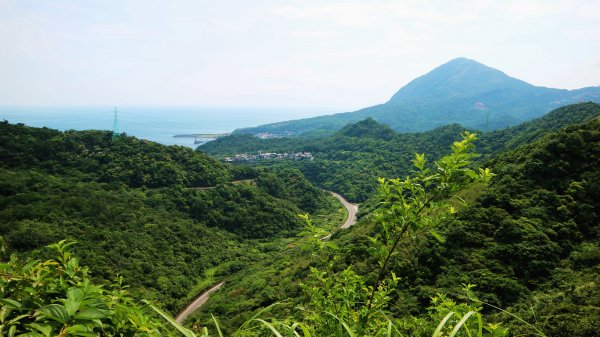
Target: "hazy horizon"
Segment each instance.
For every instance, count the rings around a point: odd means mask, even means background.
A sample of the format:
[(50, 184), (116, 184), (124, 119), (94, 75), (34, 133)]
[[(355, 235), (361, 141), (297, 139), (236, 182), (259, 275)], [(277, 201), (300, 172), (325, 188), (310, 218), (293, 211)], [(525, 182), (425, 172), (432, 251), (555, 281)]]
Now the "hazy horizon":
[[(297, 109), (285, 109), (238, 107), (158, 107), (124, 106), (118, 108), (119, 131), (140, 138), (154, 141), (166, 145), (181, 145), (195, 148), (194, 138), (174, 138), (175, 135), (205, 133), (203, 134), (228, 133), (236, 129), (304, 117), (312, 117), (306, 111)], [(34, 127), (46, 127), (63, 131), (70, 130), (112, 130), (114, 119), (113, 107), (103, 106), (74, 107), (70, 106), (28, 106), (0, 106), (0, 121), (7, 120), (11, 123), (21, 123)]]

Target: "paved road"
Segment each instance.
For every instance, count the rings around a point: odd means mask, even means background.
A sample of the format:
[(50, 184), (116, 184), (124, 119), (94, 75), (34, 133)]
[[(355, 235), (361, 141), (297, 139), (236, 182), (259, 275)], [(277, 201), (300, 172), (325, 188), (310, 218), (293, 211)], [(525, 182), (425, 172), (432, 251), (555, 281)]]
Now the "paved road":
[[(330, 191), (328, 192), (338, 199), (348, 211), (348, 216), (344, 224), (342, 224), (338, 229), (346, 229), (355, 224), (357, 220), (356, 214), (358, 210), (358, 205), (348, 202), (344, 197), (334, 192)], [(332, 234), (327, 235), (320, 239), (322, 240), (328, 240)]]
[(340, 201), (348, 211), (348, 218), (347, 218), (345, 223), (341, 226), (340, 225), (340, 229), (346, 229), (355, 224), (357, 220), (357, 219), (356, 215), (358, 210), (358, 206), (357, 204), (353, 204), (347, 201), (345, 198), (338, 194), (330, 191), (330, 193)]
[[(181, 324), (188, 316), (204, 304), (209, 298), (211, 294), (219, 289), (223, 286), (225, 282), (224, 281), (217, 284), (209, 289), (203, 293), (198, 297), (189, 305), (176, 317), (176, 321)], [(350, 203), (344, 198), (340, 195), (334, 192), (329, 191), (332, 195), (338, 199), (346, 208), (348, 212), (348, 216), (345, 222), (338, 229), (346, 229), (355, 224), (357, 220), (356, 214), (358, 210), (358, 205)], [(330, 234), (320, 239), (326, 240), (330, 238), (332, 234)], [(197, 188), (200, 189), (211, 189), (209, 188)]]
[(180, 324), (192, 313), (205, 303), (209, 298), (212, 293), (216, 291), (223, 286), (225, 282), (224, 281), (217, 284), (206, 291), (199, 296), (178, 315), (175, 320)]

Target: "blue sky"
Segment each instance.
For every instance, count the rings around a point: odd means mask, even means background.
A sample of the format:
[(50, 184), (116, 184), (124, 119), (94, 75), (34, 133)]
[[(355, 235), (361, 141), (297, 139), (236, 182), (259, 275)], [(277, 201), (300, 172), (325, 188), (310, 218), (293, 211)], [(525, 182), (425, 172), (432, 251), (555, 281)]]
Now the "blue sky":
[(461, 56), (471, 58), (533, 84), (569, 89), (600, 84), (600, 1), (511, 1), (406, 1), (402, 0), (342, 1), (269, 1), (265, 0), (237, 1), (76, 0), (66, 1), (0, 0), (0, 105), (171, 105), (324, 108), (333, 111), (348, 111), (384, 102), (403, 85), (450, 59)]

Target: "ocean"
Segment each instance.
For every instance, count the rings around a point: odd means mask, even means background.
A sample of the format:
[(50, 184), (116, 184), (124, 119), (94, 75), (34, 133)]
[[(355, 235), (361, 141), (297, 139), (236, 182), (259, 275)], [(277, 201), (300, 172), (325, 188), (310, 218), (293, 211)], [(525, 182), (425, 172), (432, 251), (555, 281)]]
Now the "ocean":
[[(216, 134), (229, 133), (238, 128), (255, 126), (263, 124), (333, 113), (322, 109), (310, 109), (304, 110), (288, 108), (255, 108), (221, 107), (142, 107), (127, 106), (117, 107), (119, 130), (129, 135), (157, 142), (166, 145), (181, 145), (195, 148), (194, 138), (174, 138), (173, 135), (186, 134)], [(112, 130), (114, 119), (114, 107), (16, 107), (0, 106), (0, 120), (7, 120), (12, 123), (22, 123), (30, 126), (51, 128), (61, 130)]]

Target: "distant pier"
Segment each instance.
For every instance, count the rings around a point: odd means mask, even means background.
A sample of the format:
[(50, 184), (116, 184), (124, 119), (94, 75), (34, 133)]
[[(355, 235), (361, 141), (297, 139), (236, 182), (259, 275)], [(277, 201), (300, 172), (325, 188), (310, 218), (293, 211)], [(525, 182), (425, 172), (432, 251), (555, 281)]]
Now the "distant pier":
[(200, 133), (198, 134), (180, 134), (172, 136), (175, 138), (197, 138), (214, 139), (230, 135), (230, 133)]

